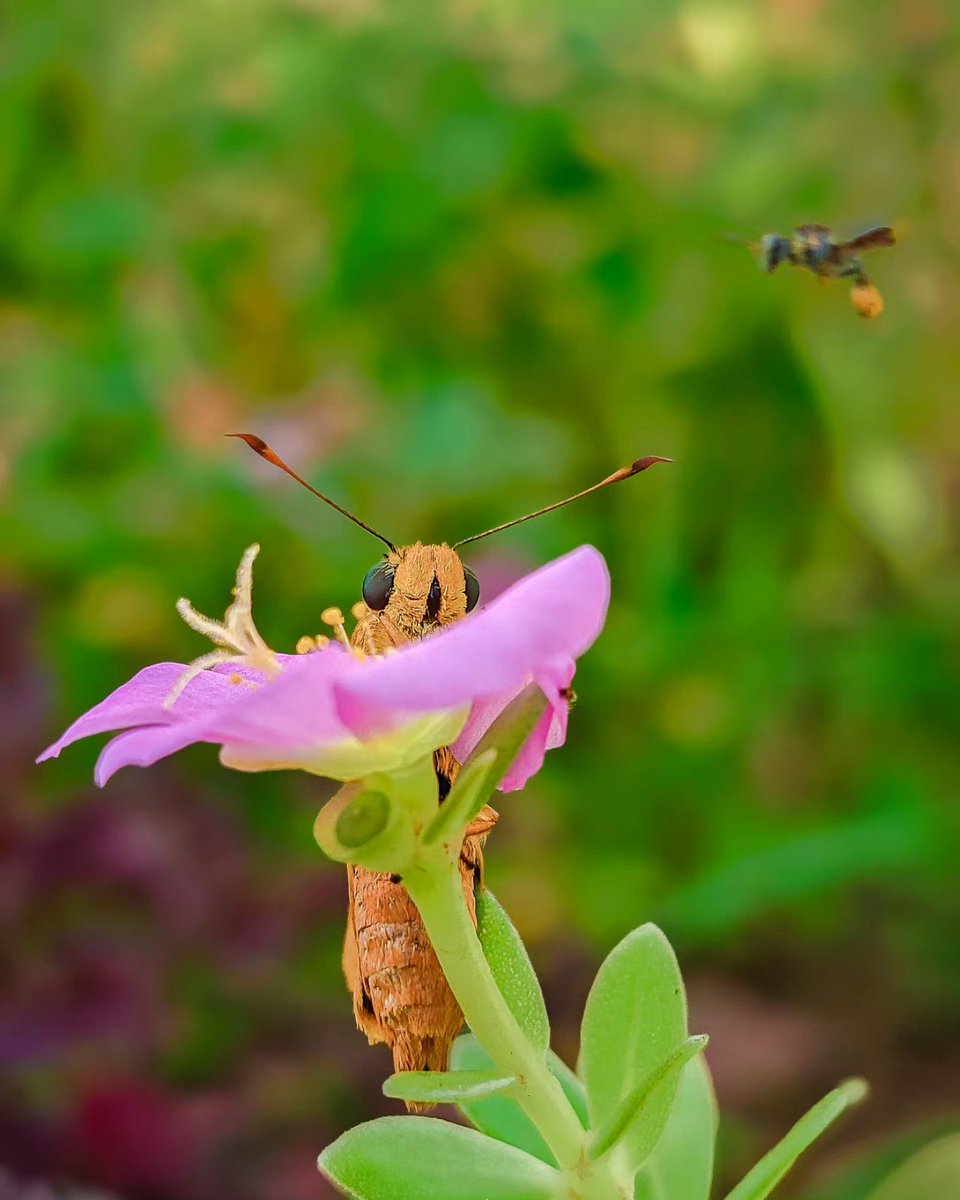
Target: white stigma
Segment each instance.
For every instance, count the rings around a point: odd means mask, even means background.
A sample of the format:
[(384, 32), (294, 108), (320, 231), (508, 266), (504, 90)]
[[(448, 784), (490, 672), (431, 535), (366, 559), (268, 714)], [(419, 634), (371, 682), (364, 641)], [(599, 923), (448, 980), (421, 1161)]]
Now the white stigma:
[(245, 550), (237, 570), (236, 583), (232, 591), (234, 598), (221, 622), (198, 613), (186, 598), (177, 600), (177, 611), (190, 628), (211, 640), (216, 648), (194, 660), (186, 669), (165, 700), (164, 707), (171, 707), (192, 679), (206, 669), (220, 664), (229, 663), (248, 666), (269, 676), (279, 672), (280, 667), (275, 654), (266, 644), (256, 628), (252, 614), (252, 568), (260, 548), (258, 544), (253, 544)]

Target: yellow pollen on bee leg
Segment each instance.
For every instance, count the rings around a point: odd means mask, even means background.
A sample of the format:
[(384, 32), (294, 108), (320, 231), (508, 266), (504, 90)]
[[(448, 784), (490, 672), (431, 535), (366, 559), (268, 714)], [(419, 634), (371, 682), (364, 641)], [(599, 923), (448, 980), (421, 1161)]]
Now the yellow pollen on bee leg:
[(884, 308), (884, 303), (881, 293), (874, 285), (868, 283), (856, 285), (851, 288), (850, 297), (853, 305), (858, 314), (867, 319), (874, 319), (882, 313)]

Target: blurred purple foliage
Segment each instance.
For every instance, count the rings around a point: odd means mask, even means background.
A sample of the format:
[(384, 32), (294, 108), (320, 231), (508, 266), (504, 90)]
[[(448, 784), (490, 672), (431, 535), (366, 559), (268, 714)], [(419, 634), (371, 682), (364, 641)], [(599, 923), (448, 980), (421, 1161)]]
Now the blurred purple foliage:
[(309, 853), (278, 873), (257, 849), (254, 837), (225, 799), (183, 781), (173, 768), (162, 768), (101, 794), (90, 787), (62, 807), (40, 805), (29, 789), (37, 776), (24, 772), (47, 724), (44, 688), (30, 659), (27, 608), (9, 593), (0, 598), (1, 750), (12, 786), (0, 816), (0, 1157), (13, 1173), (0, 1177), (0, 1195), (21, 1200), (79, 1200), (83, 1192), (54, 1190), (32, 1180), (67, 1179), (150, 1200), (225, 1200), (240, 1197), (292, 1200), (325, 1194), (313, 1167), (316, 1151), (342, 1124), (331, 1107), (341, 1098), (346, 1111), (357, 1104), (340, 1072), (362, 1081), (377, 1069), (354, 1034), (347, 999), (328, 1013), (318, 998), (336, 972), (345, 891), (340, 873)]

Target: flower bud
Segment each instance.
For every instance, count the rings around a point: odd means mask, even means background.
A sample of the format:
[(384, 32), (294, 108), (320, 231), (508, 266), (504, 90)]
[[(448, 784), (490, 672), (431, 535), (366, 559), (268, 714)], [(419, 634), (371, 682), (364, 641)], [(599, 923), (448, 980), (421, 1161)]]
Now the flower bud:
[(415, 841), (411, 820), (403, 806), (399, 804), (381, 787), (374, 787), (364, 780), (344, 785), (318, 814), (314, 826), (314, 838), (325, 854), (336, 861), (360, 865), (373, 870), (403, 873), (414, 851)]

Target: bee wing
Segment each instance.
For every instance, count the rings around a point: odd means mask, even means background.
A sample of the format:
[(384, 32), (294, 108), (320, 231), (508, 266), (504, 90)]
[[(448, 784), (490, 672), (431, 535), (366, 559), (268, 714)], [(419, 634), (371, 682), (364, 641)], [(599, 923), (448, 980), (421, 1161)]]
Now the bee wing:
[(893, 246), (896, 242), (896, 237), (893, 228), (888, 226), (879, 226), (870, 229), (842, 244), (841, 249), (846, 252), (854, 254), (876, 248)]
[(747, 237), (731, 232), (727, 232), (721, 235), (723, 241), (729, 244), (741, 247), (745, 247), (753, 252), (759, 251), (760, 245), (758, 241), (749, 239)]

